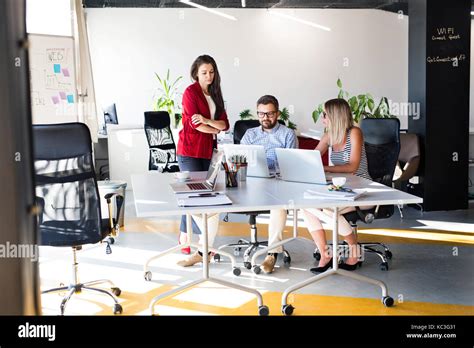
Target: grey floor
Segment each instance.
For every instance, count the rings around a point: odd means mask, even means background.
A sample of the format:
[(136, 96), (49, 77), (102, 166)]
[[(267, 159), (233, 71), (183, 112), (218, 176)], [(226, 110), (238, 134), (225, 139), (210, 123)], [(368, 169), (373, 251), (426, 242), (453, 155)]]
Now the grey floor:
[[(382, 280), (387, 284), (391, 296), (395, 298), (402, 296), (405, 301), (414, 301), (464, 305), (474, 305), (474, 250), (472, 246), (443, 245), (416, 243), (391, 243), (390, 247), (393, 253), (389, 271), (380, 271), (378, 258), (369, 254), (357, 273)], [(314, 267), (315, 261), (312, 256), (314, 245), (308, 241), (299, 240), (289, 243), (286, 247), (292, 258), (291, 267), (284, 266), (282, 260), (278, 260), (278, 267), (274, 273), (269, 275), (256, 275), (242, 266), (242, 257), (236, 257), (243, 272), (239, 277), (233, 276), (228, 260), (212, 264), (211, 275), (218, 276), (230, 281), (255, 288), (276, 291), (282, 291), (289, 286), (310, 276), (309, 268)], [(403, 220), (397, 211), (391, 219), (379, 220), (371, 224), (370, 228), (393, 228), (397, 229), (424, 228), (430, 231), (443, 230), (461, 231), (474, 234), (474, 204), (468, 210), (445, 212), (422, 212), (410, 207), (405, 207)], [(381, 296), (380, 289), (376, 286), (336, 276), (327, 278), (300, 290), (299, 293), (370, 298), (377, 298)], [(116, 247), (124, 246), (143, 250), (160, 251), (176, 245), (176, 235), (171, 233), (154, 233), (135, 231), (131, 233), (122, 233), (117, 240)], [(172, 275), (182, 273), (183, 277), (178, 278), (177, 285), (181, 281), (200, 278), (201, 273), (177, 268), (170, 269), (167, 265), (161, 267), (159, 259), (151, 267), (153, 272)], [(133, 192), (127, 191), (125, 220), (136, 216), (133, 200)], [(236, 241), (235, 237), (217, 236), (215, 246)], [(230, 214), (230, 221), (246, 222), (245, 216)], [(124, 262), (122, 266), (142, 272), (142, 267), (138, 265), (131, 265)]]

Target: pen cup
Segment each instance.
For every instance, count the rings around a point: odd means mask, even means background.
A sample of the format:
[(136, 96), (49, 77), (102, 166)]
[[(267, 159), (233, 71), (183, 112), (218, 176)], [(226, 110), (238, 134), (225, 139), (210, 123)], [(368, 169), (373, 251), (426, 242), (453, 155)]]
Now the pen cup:
[(245, 182), (247, 178), (247, 167), (248, 167), (246, 163), (245, 164), (241, 164), (238, 169), (237, 176), (238, 181), (241, 182)]
[(238, 187), (237, 173), (239, 172), (235, 171), (227, 171), (225, 172), (226, 176), (226, 187)]

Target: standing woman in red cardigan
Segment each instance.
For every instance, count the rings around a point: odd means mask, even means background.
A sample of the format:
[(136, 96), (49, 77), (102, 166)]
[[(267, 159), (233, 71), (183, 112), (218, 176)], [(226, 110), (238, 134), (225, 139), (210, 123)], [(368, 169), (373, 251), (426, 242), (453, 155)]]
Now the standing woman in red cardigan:
[[(209, 167), (213, 149), (217, 147), (217, 134), (230, 128), (224, 105), (220, 84), (220, 77), (215, 60), (207, 55), (201, 55), (195, 59), (191, 67), (191, 77), (195, 82), (187, 87), (183, 95), (182, 106), (183, 113), (182, 121), (183, 127), (179, 134), (179, 139), (177, 152), (180, 171), (207, 171)], [(208, 234), (209, 246), (212, 246), (217, 232), (219, 221), (219, 215), (215, 214), (208, 217)], [(202, 253), (199, 251), (185, 260), (178, 262), (178, 264), (185, 267), (190, 266), (202, 261)], [(186, 230), (186, 218), (182, 215), (180, 230), (180, 243), (184, 243), (187, 239)], [(200, 216), (192, 216), (198, 225), (202, 230), (202, 222)], [(192, 230), (196, 231), (195, 225)]]

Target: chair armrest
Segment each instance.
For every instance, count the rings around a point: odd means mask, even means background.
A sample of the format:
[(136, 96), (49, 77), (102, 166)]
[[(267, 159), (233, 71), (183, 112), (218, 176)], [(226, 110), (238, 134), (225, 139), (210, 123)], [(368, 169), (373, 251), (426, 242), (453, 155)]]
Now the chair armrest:
[(415, 176), (417, 173), (420, 161), (420, 156), (416, 156), (410, 160), (404, 169), (403, 168), (402, 174), (396, 181), (398, 182), (407, 181), (411, 178)]
[(360, 207), (356, 207), (356, 212), (359, 217), (360, 220), (367, 224), (369, 224), (373, 222), (373, 221), (376, 217), (378, 212), (379, 206), (376, 206), (375, 209), (371, 209), (365, 210), (360, 209)]
[(124, 196), (118, 193), (109, 193), (104, 196), (105, 200), (106, 198), (108, 208), (109, 218), (109, 224), (111, 231), (113, 231), (117, 228), (114, 224), (113, 211), (112, 206), (112, 202), (111, 198), (115, 196), (117, 209), (115, 216), (115, 220), (118, 225), (119, 218), (124, 207), (123, 203), (124, 203)]
[(35, 204), (37, 205), (38, 209), (38, 215), (37, 213), (38, 219), (38, 224), (42, 224), (43, 220), (43, 214), (45, 206), (45, 202), (44, 198), (36, 196), (35, 199), (36, 200)]

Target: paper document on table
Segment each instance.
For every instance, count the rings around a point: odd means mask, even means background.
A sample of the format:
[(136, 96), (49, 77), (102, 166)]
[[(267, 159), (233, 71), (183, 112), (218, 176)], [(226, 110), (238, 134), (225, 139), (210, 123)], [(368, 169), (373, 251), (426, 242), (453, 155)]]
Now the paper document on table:
[(186, 207), (203, 206), (226, 205), (232, 204), (232, 201), (224, 194), (215, 194), (217, 195), (204, 196), (206, 195), (201, 196), (177, 197), (178, 206)]
[(366, 194), (366, 191), (360, 189), (356, 189), (352, 190), (348, 189), (348, 191), (328, 191), (327, 186), (324, 186), (313, 189), (309, 189), (304, 192), (304, 199), (329, 199), (340, 200), (353, 201)]

